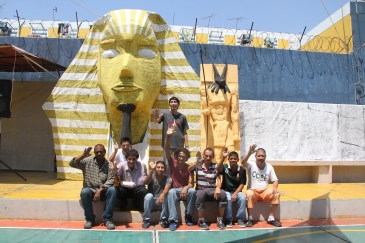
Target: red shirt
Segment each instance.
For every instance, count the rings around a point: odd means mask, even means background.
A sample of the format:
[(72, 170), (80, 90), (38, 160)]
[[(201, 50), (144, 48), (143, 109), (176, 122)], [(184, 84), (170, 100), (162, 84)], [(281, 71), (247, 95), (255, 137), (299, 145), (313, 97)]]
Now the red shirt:
[(184, 187), (188, 185), (189, 178), (191, 174), (192, 173), (188, 171), (188, 167), (190, 167), (186, 164), (185, 163), (182, 169), (179, 169), (177, 161), (171, 156), (172, 157), (168, 160), (170, 173), (170, 177), (172, 180), (172, 188), (177, 188)]

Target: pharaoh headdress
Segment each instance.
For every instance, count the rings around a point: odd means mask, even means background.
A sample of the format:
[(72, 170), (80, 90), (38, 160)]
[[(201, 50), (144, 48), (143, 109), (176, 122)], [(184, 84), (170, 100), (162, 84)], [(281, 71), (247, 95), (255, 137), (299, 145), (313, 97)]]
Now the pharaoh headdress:
[[(82, 179), (82, 171), (69, 167), (68, 163), (72, 158), (81, 154), (85, 148), (100, 143), (105, 145), (109, 144), (110, 136), (110, 126), (107, 107), (97, 82), (97, 66), (100, 40), (104, 38), (106, 32), (114, 28), (137, 35), (145, 34), (154, 35), (157, 40), (157, 44), (161, 54), (161, 90), (155, 103), (153, 107), (160, 108), (161, 112), (169, 110), (168, 98), (174, 95), (180, 98), (182, 102), (180, 109), (187, 117), (190, 126), (189, 135), (190, 144), (193, 151), (198, 151), (200, 142), (200, 98), (199, 91), (200, 83), (198, 77), (187, 61), (170, 28), (158, 14), (140, 10), (116, 10), (108, 13), (95, 22), (93, 26), (75, 58), (59, 80), (43, 107), (52, 125), (52, 129), (57, 163), (57, 179)], [(161, 146), (161, 125), (150, 122), (147, 129), (149, 155), (158, 158), (163, 158), (163, 153)], [(139, 26), (144, 26), (145, 31), (138, 31)]]

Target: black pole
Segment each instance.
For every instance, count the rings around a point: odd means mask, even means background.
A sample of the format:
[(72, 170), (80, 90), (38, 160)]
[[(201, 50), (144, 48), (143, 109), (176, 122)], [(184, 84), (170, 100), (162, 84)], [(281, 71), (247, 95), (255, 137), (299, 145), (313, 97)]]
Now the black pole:
[[(204, 66), (202, 54), (203, 53), (200, 45), (200, 55), (202, 66), (203, 75), (204, 83), (206, 98), (206, 105), (208, 109), (208, 100), (207, 93), (206, 80)], [(206, 128), (206, 146), (207, 148), (208, 138), (208, 129), (209, 119), (207, 115)]]
[(306, 29), (306, 25), (303, 31), (299, 41), (300, 41), (300, 49), (301, 47), (301, 42)]
[(197, 17), (196, 20), (193, 34), (194, 42), (196, 42), (195, 39), (196, 32), (197, 22)]

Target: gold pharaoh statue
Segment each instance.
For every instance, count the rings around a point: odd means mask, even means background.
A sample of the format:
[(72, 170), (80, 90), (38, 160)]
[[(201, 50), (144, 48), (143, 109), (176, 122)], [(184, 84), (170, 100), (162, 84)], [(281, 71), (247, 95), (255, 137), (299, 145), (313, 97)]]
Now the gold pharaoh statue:
[[(52, 125), (57, 165), (57, 177), (61, 179), (81, 179), (82, 175), (79, 171), (69, 167), (68, 163), (75, 154), (80, 154), (84, 149), (92, 144), (100, 143), (106, 145), (111, 144), (111, 138), (119, 142), (124, 127), (125, 113), (129, 116), (130, 131), (133, 144), (147, 141), (145, 148), (149, 147), (149, 154), (156, 157), (160, 156), (161, 151), (155, 151), (155, 147), (147, 145), (159, 143), (154, 136), (144, 140), (147, 129), (151, 135), (160, 134), (160, 128), (150, 128), (151, 107), (165, 108), (169, 96), (177, 96), (184, 100), (189, 95), (180, 87), (189, 87), (189, 94), (199, 95), (199, 78), (189, 64), (170, 28), (162, 18), (156, 13), (140, 10), (123, 9), (109, 12), (96, 21), (76, 56), (70, 65), (61, 77), (43, 107)], [(200, 106), (197, 102), (188, 107), (192, 114), (196, 114), (200, 110)], [(198, 125), (196, 129), (201, 130)]]

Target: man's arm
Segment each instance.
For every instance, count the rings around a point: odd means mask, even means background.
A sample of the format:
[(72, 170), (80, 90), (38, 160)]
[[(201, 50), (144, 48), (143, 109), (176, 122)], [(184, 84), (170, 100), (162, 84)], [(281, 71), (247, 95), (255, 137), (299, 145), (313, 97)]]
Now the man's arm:
[(278, 183), (279, 185), (278, 180), (277, 180), (273, 182), (273, 194), (279, 193), (278, 192), (278, 188), (277, 190), (278, 186)]
[(185, 144), (185, 148), (189, 150), (189, 148), (188, 135), (186, 129), (184, 135)]
[(222, 172), (223, 167), (223, 163), (226, 158), (228, 155), (228, 148), (223, 148), (222, 151), (222, 158), (217, 165), (217, 170), (220, 172)]
[(180, 194), (180, 198), (181, 200), (185, 200), (187, 196), (188, 190), (189, 188), (193, 188), (194, 184), (194, 174), (195, 173), (191, 172), (189, 177), (188, 184), (184, 187), (183, 188)]
[(161, 193), (157, 201), (158, 204), (160, 205), (164, 203), (164, 198), (166, 194), (167, 194), (171, 187), (171, 184), (166, 183), (166, 184), (163, 191)]
[(201, 153), (199, 150), (196, 154), (196, 162), (190, 165), (189, 164), (188, 171), (192, 172), (190, 171), (194, 171), (197, 165), (197, 164), (201, 163)]
[(153, 158), (150, 158), (149, 160), (149, 164), (150, 170), (146, 178), (145, 179), (144, 183), (148, 185), (149, 184), (150, 184), (152, 180), (152, 176), (154, 172), (156, 165), (156, 164)]
[(168, 162), (171, 158), (170, 147), (170, 136), (175, 133), (176, 125), (172, 125), (174, 126), (168, 128), (166, 132), (165, 144), (164, 149), (167, 161), (168, 159)]
[(114, 140), (114, 149), (113, 153), (109, 156), (109, 161), (113, 162), (115, 161), (115, 157), (118, 151), (119, 147), (118, 142), (117, 144)]
[(248, 168), (248, 160), (251, 155), (252, 154), (253, 154), (257, 145), (256, 144), (252, 144), (249, 148), (247, 153), (243, 159), (241, 161), (241, 165), (247, 168)]
[(220, 176), (218, 176), (216, 180), (216, 187), (214, 195), (214, 197), (217, 201), (220, 197), (220, 191), (222, 184), (220, 178)]
[(92, 149), (92, 147), (87, 147), (89, 148), (85, 148), (83, 154), (79, 156), (76, 157), (69, 162), (69, 165), (74, 168), (83, 169), (85, 166), (84, 162), (83, 164), (82, 161), (83, 159), (89, 157), (91, 155), (90, 152)]
[(162, 119), (163, 115), (164, 114), (159, 114), (159, 108), (158, 110), (157, 108), (153, 110), (154, 122), (156, 123), (160, 123)]
[(231, 99), (231, 120), (232, 124), (233, 140), (236, 141), (240, 141), (240, 132), (239, 115), (238, 96), (238, 91), (236, 86), (234, 86), (231, 93), (232, 94)]
[(244, 184), (240, 184), (239, 186), (233, 194), (232, 193), (231, 199), (232, 197), (232, 202), (235, 202), (237, 200), (237, 196), (240, 191), (241, 193), (245, 185)]

